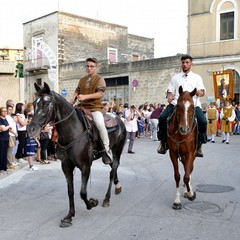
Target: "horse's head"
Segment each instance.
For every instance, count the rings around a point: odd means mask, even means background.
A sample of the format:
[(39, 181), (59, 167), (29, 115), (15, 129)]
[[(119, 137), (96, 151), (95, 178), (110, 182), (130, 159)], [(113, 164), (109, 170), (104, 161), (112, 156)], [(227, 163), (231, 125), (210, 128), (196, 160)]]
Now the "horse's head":
[(183, 90), (182, 86), (180, 86), (179, 89), (179, 96), (178, 101), (176, 107), (176, 114), (178, 121), (178, 129), (180, 133), (180, 134), (185, 135), (190, 132), (194, 123), (195, 116), (195, 112), (194, 105), (192, 97), (196, 94), (196, 87), (192, 92), (184, 91)]
[(44, 87), (42, 88), (35, 83), (34, 85), (38, 95), (38, 97), (34, 102), (34, 113), (33, 118), (30, 124), (28, 125), (27, 130), (29, 135), (33, 137), (37, 137), (40, 133), (41, 129), (45, 127), (46, 125), (54, 119), (54, 99), (51, 91), (49, 87), (46, 83), (44, 83)]

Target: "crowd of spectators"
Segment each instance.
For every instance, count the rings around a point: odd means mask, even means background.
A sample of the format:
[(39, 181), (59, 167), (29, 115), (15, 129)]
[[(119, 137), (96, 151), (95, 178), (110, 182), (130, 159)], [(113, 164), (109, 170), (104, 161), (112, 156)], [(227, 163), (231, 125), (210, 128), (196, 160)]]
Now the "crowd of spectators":
[[(29, 168), (27, 169), (30, 171), (37, 171), (39, 168), (33, 165), (34, 160), (42, 164), (48, 164), (51, 162), (48, 160), (56, 160), (54, 152), (55, 146), (52, 140), (53, 132), (53, 126), (46, 126), (42, 131), (40, 135), (36, 138), (31, 138), (27, 133), (27, 126), (31, 121), (34, 112), (33, 103), (27, 103), (27, 104), (20, 102), (15, 105), (12, 100), (7, 100), (5, 106), (0, 108), (0, 174), (9, 174), (19, 165), (26, 163), (28, 163)], [(44, 134), (44, 139), (42, 137)], [(36, 156), (36, 159), (33, 158)]]

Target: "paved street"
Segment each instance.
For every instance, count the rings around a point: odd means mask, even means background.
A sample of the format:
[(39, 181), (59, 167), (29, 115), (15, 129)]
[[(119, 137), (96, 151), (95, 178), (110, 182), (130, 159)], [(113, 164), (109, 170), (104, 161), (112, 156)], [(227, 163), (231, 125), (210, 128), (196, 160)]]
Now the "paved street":
[(38, 165), (40, 169), (38, 172), (28, 172), (26, 167), (0, 180), (0, 239), (9, 240), (15, 239), (20, 240), (70, 240), (106, 240), (110, 239), (119, 240), (209, 240), (238, 240), (240, 233), (240, 160), (239, 156), (240, 150), (240, 136), (231, 136), (229, 145), (221, 143), (221, 138), (216, 138), (216, 143), (205, 144), (203, 149), (205, 157), (196, 159), (192, 179), (192, 186), (196, 190), (197, 198), (193, 203), (182, 197), (183, 210), (178, 211), (172, 210), (172, 204), (175, 198), (175, 185), (172, 165), (168, 155), (158, 155), (156, 150), (159, 143), (147, 138), (136, 139), (133, 150), (137, 153), (132, 155), (127, 153), (126, 146), (122, 157), (118, 175), (123, 189), (120, 195), (112, 194), (110, 208), (102, 208), (101, 203), (107, 190), (109, 167), (102, 164), (101, 160), (94, 162), (88, 188), (88, 196), (98, 198), (100, 203), (97, 207), (89, 211), (85, 206), (79, 195), (80, 183), (80, 174), (78, 169), (75, 174), (75, 196), (76, 214), (73, 220), (73, 225), (68, 228), (59, 228), (60, 220), (68, 213), (68, 200), (65, 179), (60, 167), (60, 162), (55, 161), (48, 165)]

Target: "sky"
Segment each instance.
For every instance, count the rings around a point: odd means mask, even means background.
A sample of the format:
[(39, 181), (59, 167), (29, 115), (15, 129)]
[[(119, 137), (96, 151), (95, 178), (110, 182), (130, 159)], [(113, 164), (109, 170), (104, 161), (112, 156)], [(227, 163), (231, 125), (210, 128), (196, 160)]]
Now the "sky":
[(0, 47), (19, 48), (23, 48), (23, 23), (50, 13), (56, 11), (62, 11), (72, 13), (77, 15), (128, 27), (128, 33), (150, 38), (154, 38), (155, 52), (155, 58), (165, 57), (187, 52), (187, 0), (100, 0), (39, 0), (23, 0), (19, 1), (15, 0), (1, 0), (0, 28)]

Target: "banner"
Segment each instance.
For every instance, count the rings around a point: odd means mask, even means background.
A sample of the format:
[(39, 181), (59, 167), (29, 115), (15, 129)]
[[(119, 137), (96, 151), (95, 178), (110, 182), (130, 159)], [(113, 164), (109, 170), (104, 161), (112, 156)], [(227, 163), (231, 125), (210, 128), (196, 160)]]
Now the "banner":
[(229, 99), (229, 98), (233, 99), (234, 98), (233, 85), (233, 75), (232, 71), (228, 70), (223, 71), (213, 72), (214, 90), (215, 94), (215, 98), (216, 100), (219, 99), (223, 100), (227, 98)]

